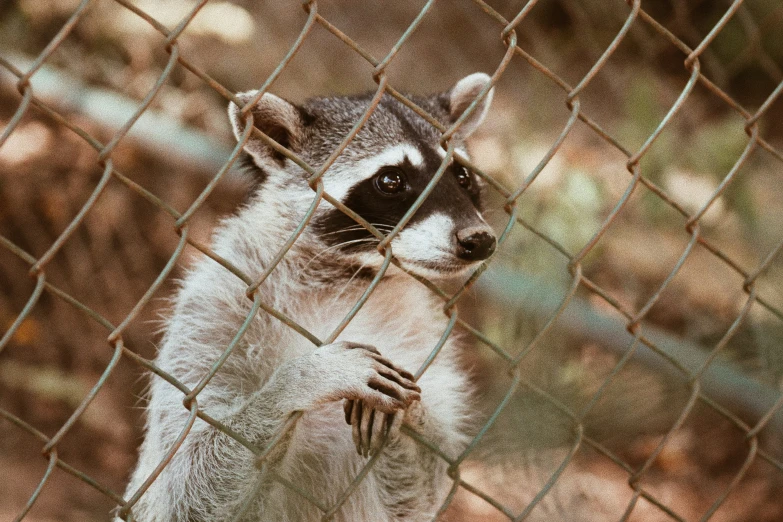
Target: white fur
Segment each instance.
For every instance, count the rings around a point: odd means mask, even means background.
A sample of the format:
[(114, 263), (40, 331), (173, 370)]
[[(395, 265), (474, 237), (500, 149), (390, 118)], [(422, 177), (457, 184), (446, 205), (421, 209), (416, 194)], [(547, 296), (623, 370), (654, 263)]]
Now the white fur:
[(397, 240), (393, 244), (393, 249), (396, 257), (404, 263), (431, 262), (436, 262), (453, 256), (453, 235), (457, 232), (452, 219), (442, 213), (435, 213), (423, 220), (404, 228), (400, 233)]

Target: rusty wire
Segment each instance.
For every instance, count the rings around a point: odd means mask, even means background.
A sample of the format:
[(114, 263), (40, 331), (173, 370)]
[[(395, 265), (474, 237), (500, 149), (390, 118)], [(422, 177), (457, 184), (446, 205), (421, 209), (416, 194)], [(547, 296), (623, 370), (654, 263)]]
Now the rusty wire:
[[(164, 468), (187, 437), (197, 417), (239, 441), (255, 454), (259, 467), (288, 430), (292, 429), (301, 414), (294, 414), (266, 447), (257, 447), (200, 409), (197, 397), (234, 350), (259, 310), (264, 310), (318, 346), (333, 342), (369, 297), (394, 259), (390, 243), (426, 199), (453, 157), (470, 167), (505, 199), (506, 224), (498, 242), (500, 249), (514, 227), (522, 227), (540, 236), (567, 261), (572, 281), (559, 306), (526, 347), (516, 352), (496, 344), (457, 316), (456, 303), (487, 267), (485, 262), (456, 293), (449, 294), (428, 281), (421, 281), (443, 299), (443, 312), (450, 318), (447, 329), (415, 376), (423, 375), (457, 325), (498, 355), (511, 374), (511, 383), (502, 399), (462, 454), (452, 459), (408, 426), (402, 430), (446, 462), (454, 485), (435, 518), (444, 512), (460, 488), (479, 497), (510, 520), (524, 520), (547, 495), (582, 447), (590, 447), (626, 471), (633, 496), (620, 520), (628, 520), (641, 497), (674, 520), (685, 519), (644, 487), (644, 478), (672, 435), (686, 422), (698, 402), (707, 405), (746, 435), (747, 457), (727, 487), (701, 519), (707, 520), (718, 511), (756, 459), (762, 459), (783, 473), (783, 462), (759, 447), (759, 433), (783, 407), (783, 396), (752, 425), (748, 425), (704, 392), (701, 380), (704, 372), (742, 324), (755, 304), (783, 321), (783, 312), (758, 292), (756, 281), (783, 249), (783, 238), (755, 268), (748, 270), (701, 233), (700, 220), (752, 156), (763, 149), (773, 160), (783, 163), (783, 153), (762, 137), (758, 122), (783, 91), (783, 76), (755, 39), (736, 63), (756, 56), (779, 84), (755, 113), (749, 112), (702, 73), (701, 60), (711, 43), (735, 15), (758, 35), (757, 23), (742, 9), (742, 0), (734, 0), (704, 38), (692, 49), (642, 9), (641, 0), (629, 0), (626, 18), (620, 30), (586, 74), (573, 87), (519, 45), (517, 29), (538, 2), (530, 0), (510, 22), (482, 0), (473, 0), (483, 13), (497, 23), (498, 37), (507, 50), (492, 72), (492, 83), (479, 94), (481, 99), (503, 75), (512, 59), (521, 60), (563, 91), (562, 101), (570, 117), (548, 151), (518, 187), (505, 187), (456, 151), (450, 139), (468, 113), (448, 129), (389, 84), (386, 69), (429, 12), (434, 0), (429, 0), (385, 57), (377, 58), (321, 15), (316, 0), (305, 1), (306, 20), (296, 41), (270, 76), (263, 81), (258, 94), (241, 109), (246, 124), (238, 143), (224, 164), (183, 214), (120, 172), (112, 160), (112, 152), (151, 103), (175, 67), (181, 65), (230, 102), (238, 99), (185, 56), (177, 40), (208, 0), (202, 0), (171, 30), (128, 0), (115, 0), (163, 35), (170, 60), (133, 115), (105, 144), (37, 97), (30, 81), (88, 12), (91, 0), (83, 0), (27, 71), (20, 71), (0, 56), (0, 66), (18, 78), (16, 85), (21, 96), (17, 109), (0, 136), (1, 147), (33, 106), (77, 134), (97, 152), (97, 162), (104, 171), (88, 200), (48, 250), (36, 259), (3, 236), (0, 245), (30, 265), (29, 275), (37, 280), (32, 294), (0, 340), (0, 352), (34, 309), (44, 291), (65, 301), (106, 329), (111, 362), (71, 416), (51, 438), (6, 410), (0, 409), (0, 416), (39, 440), (48, 464), (39, 484), (16, 519), (21, 520), (34, 504), (57, 466), (98, 490), (119, 506), (119, 516), (131, 521), (134, 504)], [(180, 242), (162, 271), (130, 312), (116, 325), (47, 280), (47, 266), (100, 198), (109, 181), (116, 180), (169, 215)], [(173, 447), (139, 489), (127, 499), (59, 458), (57, 445), (98, 394), (122, 357), (128, 358), (181, 390), (189, 416)], [(236, 335), (201, 381), (192, 390), (128, 348), (122, 333), (156, 294), (177, 263), (186, 245), (191, 245), (225, 267), (244, 282), (253, 305)], [(309, 211), (260, 277), (254, 280), (189, 236), (188, 222), (232, 166), (252, 133), (307, 171), (314, 198)], [(250, 108), (273, 84), (308, 37), (317, 23), (373, 66), (371, 76), (378, 86), (362, 117), (323, 165), (309, 165), (254, 127)], [(441, 131), (444, 160), (424, 191), (398, 225), (385, 235), (323, 190), (322, 176), (370, 117), (384, 94), (392, 95)], [(379, 238), (378, 251), (384, 259), (383, 266), (341, 324), (327, 337), (320, 339), (280, 311), (265, 304), (258, 289), (290, 249), (309, 222), (319, 203), (326, 200)], [(578, 121), (627, 158), (628, 182), (625, 190), (598, 230), (579, 252), (571, 252), (518, 215), (517, 202), (561, 147)], [(663, 119), (637, 151), (627, 150), (582, 109), (580, 94), (601, 71), (633, 26), (643, 24), (681, 51), (689, 79)], [(566, 455), (531, 502), (518, 513), (461, 477), (460, 466), (475, 449), (520, 387), (532, 391), (571, 422), (572, 439)], [(697, 83), (703, 85), (746, 121), (747, 145), (713, 194), (696, 213), (690, 214), (644, 174), (639, 162), (685, 104)], [(518, 367), (552, 329), (579, 290), (589, 292), (622, 315), (634, 340), (581, 411), (574, 411), (521, 375)], [(689, 240), (678, 261), (655, 292), (638, 310), (629, 309), (583, 273), (582, 264), (637, 190), (648, 190), (680, 215)], [(747, 302), (698, 370), (689, 369), (645, 335), (644, 318), (696, 248), (701, 246), (743, 278)], [(584, 419), (642, 344), (658, 355), (688, 382), (690, 397), (675, 421), (639, 469), (631, 466), (586, 433)], [(273, 478), (318, 507), (329, 521), (372, 467), (378, 455), (374, 455), (333, 505), (324, 505), (300, 487), (277, 475)], [(780, 18), (780, 8), (768, 18)], [(467, 110), (476, 108), (478, 98)]]

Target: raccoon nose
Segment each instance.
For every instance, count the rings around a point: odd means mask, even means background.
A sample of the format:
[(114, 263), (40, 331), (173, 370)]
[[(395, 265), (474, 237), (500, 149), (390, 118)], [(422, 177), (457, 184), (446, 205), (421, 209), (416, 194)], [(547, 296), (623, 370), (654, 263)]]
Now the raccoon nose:
[(468, 261), (475, 261), (487, 259), (495, 250), (496, 240), (493, 234), (488, 231), (485, 227), (471, 227), (461, 230), (456, 233), (458, 245), (457, 246), (457, 256), (462, 259)]

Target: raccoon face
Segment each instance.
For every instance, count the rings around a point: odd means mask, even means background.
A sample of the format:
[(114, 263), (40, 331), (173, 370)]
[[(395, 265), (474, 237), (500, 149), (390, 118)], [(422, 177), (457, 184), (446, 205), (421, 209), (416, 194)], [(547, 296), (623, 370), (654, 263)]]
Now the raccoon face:
[[(443, 163), (446, 154), (439, 144), (440, 135), (431, 125), (395, 99), (385, 95), (381, 102), (358, 134), (322, 177), (325, 191), (385, 234), (391, 231), (411, 208)], [(390, 244), (395, 257), (404, 268), (424, 277), (441, 278), (463, 274), (491, 255), (496, 247), (495, 234), (480, 215), (481, 179), (451, 158), (445, 171), (433, 190)], [(298, 107), (271, 94), (265, 94), (253, 109), (254, 124), (282, 145), (294, 151), (314, 167), (320, 166), (339, 144), (365, 110), (371, 96), (315, 98)], [(326, 202), (322, 202), (308, 227), (307, 236), (319, 244), (319, 260), (356, 270), (360, 268), (378, 269), (384, 258), (377, 251), (378, 239), (344, 213)], [(278, 183), (262, 184), (277, 187), (278, 197), (296, 200), (292, 192), (313, 195), (304, 181), (306, 174), (289, 160), (258, 140), (251, 139), (245, 147), (263, 177), (277, 179)], [(448, 92), (425, 97), (410, 98), (447, 126), (456, 121), (489, 81), (488, 75), (476, 73), (461, 80)], [(492, 97), (491, 90), (461, 126), (455, 136), (458, 151), (465, 155), (462, 142), (483, 120)], [(229, 111), (236, 135), (240, 136), (242, 125), (237, 106), (230, 104)], [(255, 92), (239, 94), (241, 99), (250, 100)]]
[[(492, 231), (479, 214), (480, 184), (476, 176), (458, 163), (452, 161), (430, 194), (391, 243), (393, 253), (405, 268), (425, 277), (440, 277), (460, 274), (490, 256), (494, 250), (496, 241)], [(371, 157), (352, 165), (346, 178), (354, 180), (352, 184), (332, 183), (334, 197), (384, 233), (390, 232), (401, 220), (422, 193), (444, 160), (433, 144), (420, 142), (394, 145)], [(354, 263), (377, 268), (382, 260), (376, 249), (378, 240), (340, 210), (331, 208), (315, 218), (313, 226), (328, 248), (337, 249)], [(328, 192), (330, 183), (325, 179), (325, 187)]]

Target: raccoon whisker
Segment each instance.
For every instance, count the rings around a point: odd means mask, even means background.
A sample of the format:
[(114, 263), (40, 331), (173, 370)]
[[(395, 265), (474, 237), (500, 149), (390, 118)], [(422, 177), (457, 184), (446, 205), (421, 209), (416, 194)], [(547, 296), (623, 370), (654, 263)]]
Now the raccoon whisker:
[(319, 237), (325, 237), (340, 234), (357, 230), (361, 230), (365, 228), (359, 224), (351, 226), (330, 232), (324, 233), (319, 234)]
[(356, 277), (365, 267), (369, 262), (369, 260), (363, 262), (355, 272), (351, 276), (336, 295), (332, 299), (330, 303), (329, 308), (334, 308), (340, 299)]
[[(358, 224), (338, 230), (326, 233), (319, 234), (320, 237), (324, 237), (332, 235), (340, 234), (353, 231), (366, 230), (365, 226)], [(378, 224), (370, 223), (381, 232), (387, 232), (392, 231), (394, 227), (390, 225), (382, 224)]]
[(319, 252), (311, 258), (308, 261), (302, 268), (302, 270), (306, 270), (310, 265), (313, 262), (318, 258), (326, 254), (331, 251), (351, 244), (366, 243), (371, 243), (377, 241), (378, 238), (372, 237), (370, 238), (363, 238), (345, 241), (331, 246), (324, 249)]
[[(329, 252), (342, 247), (352, 244), (357, 244), (365, 242), (370, 243), (379, 241), (376, 237), (373, 236), (344, 241), (328, 247), (318, 253), (314, 256), (310, 258), (302, 268), (302, 270), (306, 270), (315, 260)], [(357, 224), (339, 230), (323, 234), (320, 237), (348, 232), (355, 230), (366, 230), (362, 225)], [(378, 223), (370, 223), (382, 232), (390, 232), (394, 227), (390, 225)]]

